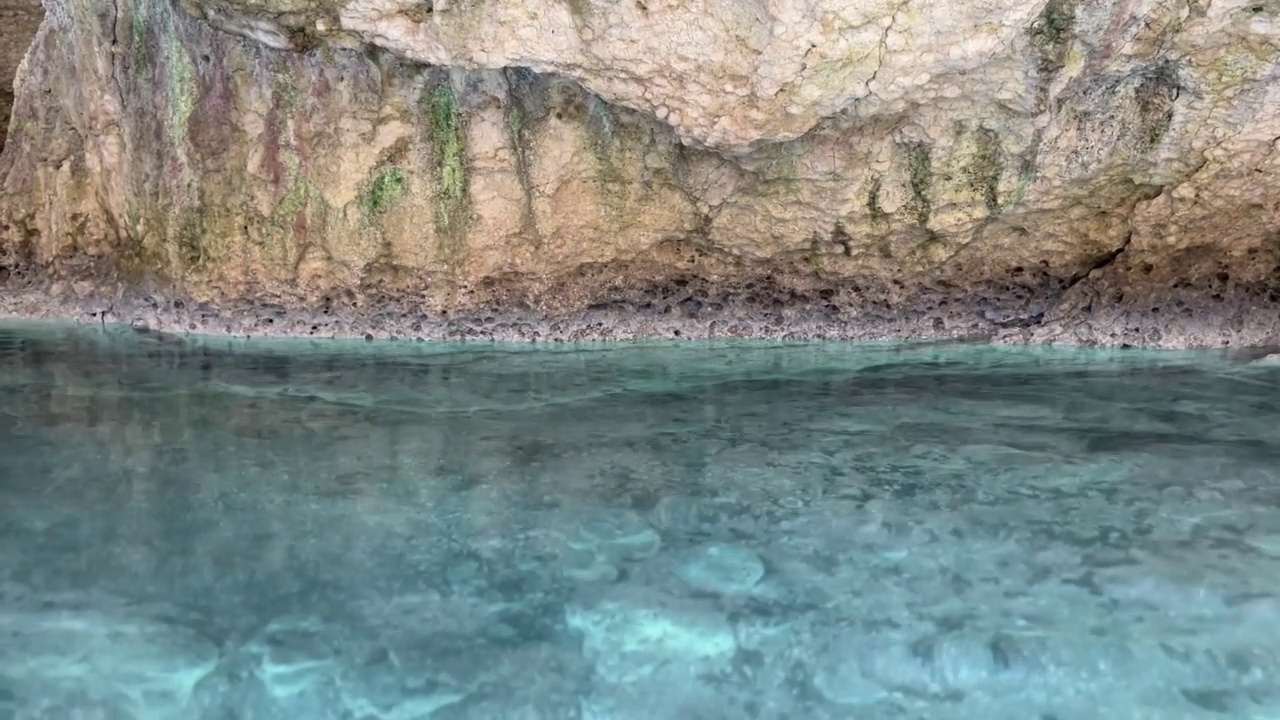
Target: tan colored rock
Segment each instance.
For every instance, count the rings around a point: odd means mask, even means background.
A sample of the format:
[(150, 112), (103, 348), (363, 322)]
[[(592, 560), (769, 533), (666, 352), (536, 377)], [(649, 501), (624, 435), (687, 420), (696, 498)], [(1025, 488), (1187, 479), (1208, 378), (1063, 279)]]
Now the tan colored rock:
[[(1269, 1), (1109, 0), (1102, 2), (767, 0), (513, 0), (507, 2), (392, 0), (52, 0), (20, 80), (13, 135), (0, 161), (0, 264), (11, 279), (0, 309), (21, 313), (71, 313), (83, 299), (40, 303), (40, 291), (55, 280), (96, 278), (119, 318), (139, 313), (166, 327), (267, 331), (255, 320), (232, 317), (241, 300), (281, 303), (295, 313), (268, 331), (540, 335), (726, 334), (868, 336), (897, 333), (1170, 345), (1265, 342), (1280, 330), (1280, 201), (1276, 146), (1280, 133), (1280, 7)], [(165, 304), (176, 297), (207, 308), (199, 318)]]

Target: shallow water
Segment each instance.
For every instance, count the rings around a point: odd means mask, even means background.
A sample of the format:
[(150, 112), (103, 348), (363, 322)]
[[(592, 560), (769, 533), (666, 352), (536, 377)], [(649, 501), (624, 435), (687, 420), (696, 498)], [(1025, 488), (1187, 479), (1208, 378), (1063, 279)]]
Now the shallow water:
[(0, 329), (0, 719), (193, 720), (645, 719), (890, 718), (1029, 720), (1280, 718), (1280, 365), (1233, 363), (1221, 355), (954, 346), (729, 343), (515, 346), (174, 340), (121, 330), (9, 324)]

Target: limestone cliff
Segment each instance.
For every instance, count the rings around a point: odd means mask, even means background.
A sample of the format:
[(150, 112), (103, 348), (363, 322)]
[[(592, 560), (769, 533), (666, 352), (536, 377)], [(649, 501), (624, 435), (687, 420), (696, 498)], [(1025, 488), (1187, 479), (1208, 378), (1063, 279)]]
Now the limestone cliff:
[(45, 0), (46, 16), (15, 82), (16, 107), (0, 165), (0, 307), (11, 313), (91, 316), (181, 330), (394, 336), (569, 337), (651, 335), (964, 336), (1158, 345), (1249, 344), (1280, 340), (1280, 0), (129, 0)]

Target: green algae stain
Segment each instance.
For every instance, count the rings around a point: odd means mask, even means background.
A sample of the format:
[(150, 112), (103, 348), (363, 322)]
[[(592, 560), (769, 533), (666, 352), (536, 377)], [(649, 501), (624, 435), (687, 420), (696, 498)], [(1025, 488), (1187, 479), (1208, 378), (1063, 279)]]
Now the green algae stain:
[(905, 147), (907, 157), (909, 185), (911, 190), (910, 208), (919, 226), (927, 226), (932, 213), (932, 203), (929, 195), (933, 179), (932, 159), (929, 146), (924, 143), (910, 143)]
[(465, 193), (465, 180), (462, 155), (463, 140), (461, 134), (460, 114), (455, 96), (451, 90), (442, 86), (432, 93), (431, 102), (433, 134), (439, 154), (439, 168), (442, 195), (448, 200), (455, 200)]
[(407, 186), (407, 176), (401, 168), (393, 166), (384, 168), (366, 187), (360, 197), (360, 206), (365, 216), (371, 218), (383, 215), (395, 205), (403, 195)]
[(264, 239), (270, 242), (266, 249), (274, 259), (282, 265), (291, 265), (307, 243), (307, 239), (315, 220), (323, 224), (328, 215), (330, 208), (317, 184), (308, 176), (307, 169), (292, 144), (283, 144), (280, 148), (280, 162), (283, 166), (283, 193), (266, 219)]
[(1056, 73), (1064, 67), (1068, 49), (1073, 38), (1076, 21), (1076, 0), (1050, 0), (1030, 29), (1030, 40), (1036, 52), (1041, 72), (1048, 74)]
[(179, 40), (176, 31), (171, 30), (167, 36), (165, 69), (169, 103), (169, 128), (172, 140), (176, 146), (182, 146), (186, 141), (190, 118), (197, 102), (197, 89), (193, 64)]
[(567, 6), (572, 16), (578, 23), (585, 24), (589, 22), (592, 18), (595, 10), (590, 0), (565, 0)]
[(880, 197), (882, 190), (882, 178), (878, 175), (872, 179), (867, 192), (867, 207), (870, 218), (873, 223), (881, 223), (886, 222), (888, 218), (888, 213), (882, 208)]
[(177, 259), (182, 269), (192, 269), (200, 267), (206, 259), (205, 249), (203, 241), (204, 229), (203, 222), (198, 214), (192, 213), (184, 218), (178, 229), (176, 240)]
[(323, 226), (330, 209), (319, 187), (295, 167), (291, 172), (288, 190), (275, 205), (268, 220), (266, 238), (272, 242), (267, 248), (271, 256), (284, 267), (295, 262), (308, 242), (307, 238), (317, 224)]
[(616, 118), (606, 102), (597, 96), (593, 95), (587, 99), (587, 116), (588, 126), (592, 133), (592, 139), (602, 152), (608, 151), (616, 144), (617, 136)]
[(526, 131), (527, 119), (524, 112), (518, 104), (512, 100), (507, 106), (505, 116), (506, 124), (516, 164), (517, 173), (526, 196), (530, 193), (530, 163), (526, 146)]
[(591, 96), (588, 101), (587, 126), (591, 147), (600, 171), (600, 180), (607, 193), (618, 193), (626, 182), (626, 177), (618, 160), (620, 149), (619, 131), (614, 113), (606, 102), (595, 96)]
[(1077, 0), (1049, 0), (1040, 15), (1032, 25), (1028, 33), (1031, 46), (1035, 56), (1035, 64), (1039, 79), (1036, 85), (1036, 105), (1041, 111), (1047, 106), (1051, 79), (1065, 67), (1068, 55), (1075, 33)]
[(782, 192), (801, 192), (803, 188), (803, 183), (800, 176), (801, 166), (800, 158), (802, 151), (799, 143), (781, 143), (765, 151), (765, 162), (759, 174), (765, 184), (775, 187)]
[(1033, 134), (1031, 141), (1025, 150), (1018, 157), (1018, 183), (1003, 206), (1006, 211), (1020, 205), (1036, 176), (1040, 150), (1040, 146), (1043, 140), (1043, 130), (1037, 129)]
[(1152, 151), (1161, 144), (1172, 125), (1174, 114), (1174, 103), (1179, 93), (1179, 83), (1177, 70), (1171, 63), (1165, 62), (1152, 68), (1134, 90), (1134, 98), (1137, 106), (1138, 118), (1138, 150), (1144, 153)]
[(142, 231), (143, 223), (142, 213), (131, 198), (126, 203), (126, 226), (123, 240), (117, 252), (118, 261), (117, 268), (127, 280), (135, 281), (144, 277), (147, 269), (164, 268), (165, 264)]
[(132, 42), (133, 61), (137, 66), (145, 65), (147, 54), (146, 44), (147, 40), (147, 11), (145, 6), (136, 6), (132, 9), (131, 16)]
[(437, 230), (443, 235), (454, 238), (459, 237), (465, 224), (467, 189), (464, 156), (464, 140), (461, 114), (456, 95), (447, 84), (442, 84), (431, 91), (427, 99), (431, 134), (436, 154), (437, 205), (435, 222)]
[(295, 176), (291, 181), (288, 190), (277, 203), (272, 213), (271, 222), (275, 229), (282, 233), (288, 233), (292, 228), (295, 218), (306, 209), (310, 195), (310, 189), (307, 182)]
[(974, 151), (971, 159), (965, 170), (965, 177), (970, 189), (981, 194), (986, 209), (989, 215), (996, 215), (1000, 210), (999, 187), (1004, 171), (1004, 163), (1002, 143), (997, 132), (988, 128), (980, 128), (976, 133), (974, 139)]
[(521, 226), (523, 231), (537, 245), (541, 244), (534, 216), (533, 205), (532, 170), (527, 143), (528, 117), (514, 96), (509, 98), (505, 116), (508, 133), (514, 156), (516, 173), (522, 190)]
[(271, 65), (270, 70), (273, 79), (272, 86), (272, 92), (278, 103), (281, 112), (286, 115), (292, 115), (299, 109), (301, 102), (298, 84), (288, 63), (283, 59)]
[(523, 111), (516, 104), (512, 103), (508, 105), (505, 117), (509, 133), (511, 138), (515, 144), (515, 151), (519, 154), (523, 155), (523, 147), (521, 143), (522, 138), (526, 121)]

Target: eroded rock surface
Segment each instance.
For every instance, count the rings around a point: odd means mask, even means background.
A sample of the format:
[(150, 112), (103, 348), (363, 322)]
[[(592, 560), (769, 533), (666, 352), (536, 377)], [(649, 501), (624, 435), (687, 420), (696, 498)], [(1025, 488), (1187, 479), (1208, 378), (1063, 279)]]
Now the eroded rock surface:
[(5, 312), (141, 322), (170, 329), (224, 332), (479, 337), (786, 335), (860, 337), (906, 334), (1165, 345), (1263, 344), (1280, 338), (1280, 63), (1280, 6), (1270, 0), (1080, 0), (852, 3), (846, 0), (566, 1), (246, 0), (48, 0), (49, 12), (17, 83), (18, 105), (4, 156), (0, 272)]
[(0, 146), (2, 146), (7, 133), (14, 98), (12, 81), (30, 46), (42, 17), (42, 7), (39, 0), (0, 0), (0, 79), (0, 131)]

